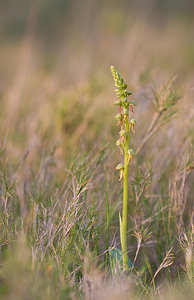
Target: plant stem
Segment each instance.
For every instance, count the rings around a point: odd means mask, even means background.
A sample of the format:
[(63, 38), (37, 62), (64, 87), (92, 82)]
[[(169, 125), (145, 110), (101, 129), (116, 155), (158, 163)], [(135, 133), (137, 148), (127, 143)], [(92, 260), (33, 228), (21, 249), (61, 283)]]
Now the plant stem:
[[(137, 122), (133, 119), (129, 120), (129, 111), (133, 113), (133, 106), (137, 104), (132, 100), (128, 100), (128, 96), (132, 94), (130, 91), (127, 91), (127, 85), (117, 71), (114, 66), (110, 67), (115, 83), (116, 90), (116, 95), (119, 99), (114, 102), (115, 105), (119, 106), (120, 112), (115, 117), (120, 125), (121, 125), (121, 129), (119, 133), (120, 137), (118, 141), (117, 139), (116, 145), (120, 147), (121, 155), (124, 151), (124, 159), (123, 164), (118, 164), (116, 169), (120, 171), (120, 181), (123, 177), (123, 211), (122, 218), (119, 213), (120, 229), (120, 236), (122, 252), (123, 264), (123, 269), (125, 272), (128, 268), (128, 264), (127, 245), (127, 221), (128, 199), (128, 168), (134, 155), (134, 149), (129, 149), (130, 141), (130, 130), (135, 134), (134, 126)], [(123, 108), (123, 110), (120, 109)]]
[(127, 248), (127, 219), (128, 201), (128, 160), (127, 162), (129, 145), (130, 139), (129, 130), (129, 126), (128, 119), (125, 123), (127, 133), (125, 146), (124, 151), (124, 171), (123, 190), (123, 221), (123, 242), (122, 246), (123, 260), (123, 269), (126, 270), (128, 269), (128, 265)]

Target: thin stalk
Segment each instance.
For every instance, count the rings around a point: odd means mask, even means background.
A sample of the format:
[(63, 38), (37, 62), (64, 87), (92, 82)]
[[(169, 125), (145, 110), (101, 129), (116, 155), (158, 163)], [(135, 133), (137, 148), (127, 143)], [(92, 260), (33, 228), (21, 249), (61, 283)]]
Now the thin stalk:
[(123, 260), (123, 269), (126, 270), (128, 269), (128, 265), (127, 248), (127, 223), (128, 205), (128, 154), (130, 138), (129, 131), (128, 119), (126, 123), (125, 121), (126, 130), (128, 134), (127, 134), (125, 146), (124, 151), (124, 169), (123, 188), (123, 242), (122, 246)]
[(132, 100), (127, 99), (132, 93), (129, 91), (127, 91), (127, 85), (122, 78), (115, 68), (115, 67), (111, 66), (111, 70), (115, 84), (116, 90), (115, 88), (117, 98), (120, 98), (113, 103), (119, 107), (119, 113), (115, 117), (118, 122), (117, 124), (121, 126), (121, 129), (119, 133), (120, 136), (116, 143), (117, 146), (119, 146), (121, 154), (124, 155), (123, 164), (118, 164), (116, 169), (120, 171), (120, 181), (123, 177), (123, 208), (122, 219), (119, 213), (120, 229), (120, 236), (122, 252), (123, 269), (125, 272), (128, 268), (127, 242), (127, 225), (128, 203), (128, 169), (132, 159), (134, 155), (134, 149), (129, 149), (130, 141), (130, 130), (135, 134), (134, 127), (137, 122), (133, 119), (129, 120), (129, 111), (133, 113), (133, 107), (137, 104)]

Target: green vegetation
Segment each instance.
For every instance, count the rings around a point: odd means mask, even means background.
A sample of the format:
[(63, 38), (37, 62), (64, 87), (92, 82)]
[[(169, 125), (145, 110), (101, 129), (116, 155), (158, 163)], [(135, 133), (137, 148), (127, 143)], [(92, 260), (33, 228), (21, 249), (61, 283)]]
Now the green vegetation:
[[(194, 162), (193, 155), (194, 129), (193, 104), (193, 32), (194, 18), (185, 9), (177, 10), (170, 0), (172, 9), (166, 10), (162, 0), (153, 7), (148, 5), (142, 6), (135, 1), (101, 1), (97, 0), (71, 1), (28, 1), (21, 0), (22, 6), (8, 0), (0, 3), (0, 74), (4, 74), (0, 81), (0, 300), (54, 300), (97, 300), (124, 300), (139, 299), (192, 300), (194, 295), (193, 224)], [(116, 65), (134, 93), (127, 92), (127, 86), (115, 68), (111, 67), (118, 95), (113, 106), (115, 96), (109, 66)], [(185, 1), (178, 1), (179, 5)]]

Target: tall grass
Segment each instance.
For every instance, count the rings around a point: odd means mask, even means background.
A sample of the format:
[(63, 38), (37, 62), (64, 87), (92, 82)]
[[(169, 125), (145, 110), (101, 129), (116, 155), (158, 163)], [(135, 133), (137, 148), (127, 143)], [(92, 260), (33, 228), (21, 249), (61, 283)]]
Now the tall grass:
[[(99, 2), (102, 9), (96, 10), (92, 1), (87, 1), (71, 8), (77, 18), (59, 19), (59, 26), (48, 32), (49, 39), (44, 39), (36, 26), (32, 26), (32, 36), (22, 30), (13, 35), (6, 36), (0, 33), (0, 70), (4, 75), (0, 83), (0, 299), (6, 299), (162, 299), (192, 299), (193, 295), (193, 183), (193, 69), (192, 20), (185, 21), (171, 18), (165, 21), (165, 26), (159, 26), (152, 18), (146, 19), (119, 3), (120, 7)], [(114, 113), (112, 81), (107, 66), (112, 62), (118, 66), (133, 91), (138, 104), (135, 109), (136, 125), (136, 136), (125, 147), (135, 149), (135, 159), (131, 160), (130, 171), (125, 176), (125, 191), (128, 190), (128, 211), (124, 210), (125, 220), (125, 238), (127, 235), (127, 253), (131, 260), (131, 266), (127, 272), (122, 273), (118, 250), (122, 248), (120, 238), (118, 213), (122, 211), (123, 185), (118, 180), (118, 173), (114, 170), (121, 156), (114, 145), (118, 132), (112, 117)], [(43, 27), (38, 13), (35, 19)], [(9, 18), (15, 18), (9, 8)], [(93, 10), (96, 17), (91, 20)], [(53, 7), (50, 0), (49, 11)], [(80, 28), (85, 30), (80, 36)], [(123, 167), (119, 168), (123, 177)], [(59, 6), (57, 12), (62, 13)], [(134, 121), (130, 125), (133, 130)]]

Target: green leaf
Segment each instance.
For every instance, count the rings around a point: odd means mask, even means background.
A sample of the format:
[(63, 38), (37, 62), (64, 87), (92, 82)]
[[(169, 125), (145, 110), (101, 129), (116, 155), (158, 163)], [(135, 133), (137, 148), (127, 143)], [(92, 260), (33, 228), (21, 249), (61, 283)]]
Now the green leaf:
[(124, 244), (124, 240), (123, 225), (122, 219), (120, 213), (119, 211), (119, 215), (120, 229), (120, 236), (121, 244), (122, 248)]
[[(114, 249), (109, 250), (109, 254), (111, 266), (112, 270), (114, 271), (115, 269), (123, 266), (123, 261), (122, 250), (117, 248), (112, 248)], [(128, 267), (130, 268), (132, 267), (132, 263), (131, 259), (127, 256), (128, 260)]]

